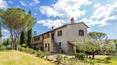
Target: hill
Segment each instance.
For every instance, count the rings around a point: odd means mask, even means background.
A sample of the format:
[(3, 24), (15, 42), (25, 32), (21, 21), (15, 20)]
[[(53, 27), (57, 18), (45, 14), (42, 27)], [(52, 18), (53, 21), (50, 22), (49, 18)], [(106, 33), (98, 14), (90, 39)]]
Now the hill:
[(16, 51), (12, 50), (14, 51), (0, 51), (0, 65), (54, 65), (54, 64), (46, 60), (39, 58), (38, 58), (34, 56), (23, 52)]

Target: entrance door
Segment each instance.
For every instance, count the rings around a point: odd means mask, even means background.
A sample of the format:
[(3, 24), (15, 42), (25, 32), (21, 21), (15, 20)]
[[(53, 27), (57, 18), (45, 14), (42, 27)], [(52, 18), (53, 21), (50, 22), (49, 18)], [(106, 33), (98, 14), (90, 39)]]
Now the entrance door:
[(75, 46), (71, 44), (68, 44), (68, 49), (69, 47), (68, 52), (70, 54), (75, 54), (76, 50)]

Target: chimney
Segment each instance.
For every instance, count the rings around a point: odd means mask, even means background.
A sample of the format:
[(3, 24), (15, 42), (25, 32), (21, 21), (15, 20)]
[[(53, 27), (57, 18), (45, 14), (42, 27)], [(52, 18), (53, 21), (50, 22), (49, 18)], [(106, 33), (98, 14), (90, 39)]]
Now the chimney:
[(71, 20), (71, 24), (75, 23), (74, 22), (74, 18), (72, 16)]
[(54, 26), (52, 26), (52, 31), (54, 28)]

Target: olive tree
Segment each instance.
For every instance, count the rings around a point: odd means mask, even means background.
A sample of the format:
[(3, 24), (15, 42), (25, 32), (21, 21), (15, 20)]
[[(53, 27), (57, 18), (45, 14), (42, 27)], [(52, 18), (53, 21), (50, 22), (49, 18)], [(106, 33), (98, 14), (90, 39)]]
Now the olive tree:
[(77, 49), (85, 53), (86, 52), (90, 52), (92, 56), (92, 58), (93, 60), (97, 52), (99, 53), (103, 52), (112, 51), (114, 50), (114, 45), (110, 43), (112, 42), (108, 42), (104, 40), (102, 41), (98, 41), (100, 40), (95, 41), (89, 38), (87, 39), (82, 40), (82, 42), (77, 43), (76, 48), (77, 46)]

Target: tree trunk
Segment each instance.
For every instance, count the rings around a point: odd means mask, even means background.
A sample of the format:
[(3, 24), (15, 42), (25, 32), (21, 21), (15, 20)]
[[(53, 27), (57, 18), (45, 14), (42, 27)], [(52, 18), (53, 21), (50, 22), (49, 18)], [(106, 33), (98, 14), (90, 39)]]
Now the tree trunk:
[(92, 59), (96, 58), (95, 57), (95, 52), (92, 52)]
[(17, 49), (17, 45), (18, 41), (17, 43), (18, 39), (18, 35), (11, 30), (10, 29), (11, 41), (11, 48), (12, 50), (16, 50)]
[(11, 49), (13, 50), (14, 49), (14, 45), (12, 44), (14, 44), (13, 35), (12, 30), (10, 30), (11, 42)]

